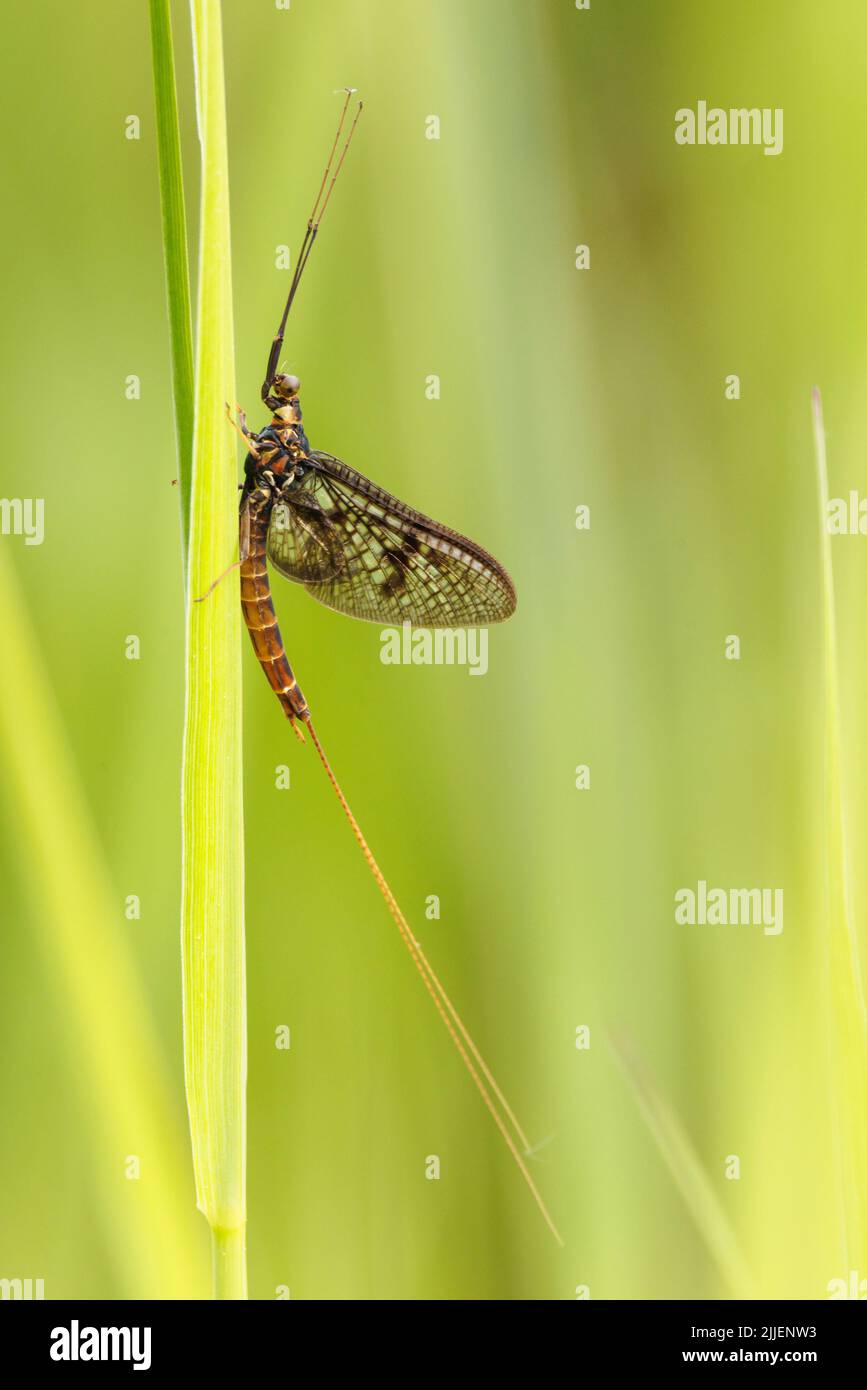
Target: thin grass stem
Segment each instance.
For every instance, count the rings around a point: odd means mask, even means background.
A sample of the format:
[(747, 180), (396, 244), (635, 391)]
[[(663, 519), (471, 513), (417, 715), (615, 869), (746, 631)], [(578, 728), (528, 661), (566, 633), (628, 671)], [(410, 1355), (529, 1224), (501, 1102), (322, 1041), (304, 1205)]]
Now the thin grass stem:
[(194, 379), (190, 284), (179, 116), (176, 90), (170, 0), (150, 0), (151, 39), (164, 256), (178, 464), (183, 566), (186, 577), (188, 558), (191, 494), (194, 415)]
[[(190, 1223), (189, 1176), (183, 1164), (183, 1130), (172, 1097), (171, 1078), (133, 957), (119, 900), (68, 745), (68, 739), (24, 596), (6, 551), (0, 547), (0, 628), (3, 634), (3, 678), (0, 682), (0, 769), (6, 808), (16, 829), (16, 856), (24, 890), (33, 903), (33, 920), (57, 989), (70, 1063), (70, 1085), (78, 1085), (93, 1122), (93, 1205), (125, 1297), (153, 1299), (198, 1298), (205, 1292), (205, 1270)], [(125, 1181), (123, 1175), (128, 1154), (140, 1160), (142, 1181)]]
[(819, 512), (822, 586), (825, 759), (825, 826), (826, 950), (831, 1089), (843, 1229), (843, 1256), (849, 1268), (860, 1268), (867, 1257), (867, 1066), (867, 1021), (860, 954), (850, 900), (849, 844), (843, 772), (836, 607), (831, 539), (827, 525), (829, 494), (826, 440), (820, 392), (816, 388), (811, 395)]
[(197, 1198), (213, 1232), (215, 1297), (246, 1298), (244, 1235), (246, 1216), (246, 1027), (240, 622), (237, 592), (231, 585), (218, 586), (205, 604), (193, 601), (237, 554), (238, 536), (235, 450), (224, 416), (224, 401), (235, 397), (226, 118), (220, 5), (217, 0), (192, 0), (192, 10), (201, 170), (194, 428), (187, 611), (187, 674), (182, 803), (182, 941), (185, 1071)]
[(611, 1040), (614, 1053), (630, 1085), (639, 1110), (662, 1157), (707, 1248), (734, 1297), (747, 1299), (755, 1297), (753, 1279), (728, 1216), (716, 1192), (706, 1169), (676, 1112), (657, 1087), (647, 1067), (623, 1038)]

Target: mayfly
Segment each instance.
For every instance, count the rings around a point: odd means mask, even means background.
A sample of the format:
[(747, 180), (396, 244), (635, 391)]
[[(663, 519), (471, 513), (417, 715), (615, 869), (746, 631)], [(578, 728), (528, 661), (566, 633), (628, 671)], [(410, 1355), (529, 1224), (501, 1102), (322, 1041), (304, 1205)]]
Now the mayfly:
[(318, 230), (361, 114), (360, 101), (341, 147), (353, 89), (347, 89), (338, 127), (295, 266), (286, 302), (270, 352), (260, 397), (273, 416), (259, 433), (250, 430), (243, 410), (226, 411), (247, 448), (240, 504), (239, 560), (228, 569), (240, 568), (242, 610), (256, 655), (293, 729), (303, 741), (306, 727), (355, 836), (405, 944), (464, 1063), (481, 1094), (554, 1236), (561, 1240), (506, 1122), (529, 1154), (527, 1138), (411, 930), (351, 810), (318, 738), (308, 705), (287, 658), (274, 607), (268, 573), (268, 562), (324, 605), (356, 618), (385, 625), (408, 623), (423, 628), (480, 626), (502, 621), (514, 612), (516, 599), (512, 581), (501, 565), (476, 543), (408, 506), (331, 454), (311, 448), (302, 420), (299, 378), (277, 370), (287, 321)]

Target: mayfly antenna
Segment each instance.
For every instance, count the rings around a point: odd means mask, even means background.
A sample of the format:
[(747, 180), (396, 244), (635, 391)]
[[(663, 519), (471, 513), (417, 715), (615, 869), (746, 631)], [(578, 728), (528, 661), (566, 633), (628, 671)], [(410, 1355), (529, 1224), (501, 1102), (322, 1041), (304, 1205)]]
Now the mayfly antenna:
[(363, 109), (363, 103), (359, 102), (346, 139), (332, 174), (332, 167), (346, 119), (351, 99), (357, 89), (346, 87), (346, 97), (318, 192), (309, 218), (277, 333), (273, 341), (261, 394), (262, 400), (267, 404), (275, 376), (288, 318), (301, 278), (327, 206)]

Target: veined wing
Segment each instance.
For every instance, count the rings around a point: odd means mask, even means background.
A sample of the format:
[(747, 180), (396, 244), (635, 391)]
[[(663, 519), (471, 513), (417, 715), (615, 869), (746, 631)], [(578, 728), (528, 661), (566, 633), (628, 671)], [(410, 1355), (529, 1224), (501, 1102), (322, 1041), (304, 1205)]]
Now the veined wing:
[(360, 619), (389, 625), (409, 622), (418, 627), (480, 627), (507, 619), (517, 605), (513, 582), (499, 563), (476, 543), (408, 506), (330, 454), (314, 450), (309, 457), (310, 471), (296, 492), (286, 492), (278, 520), (273, 514), (268, 539), (268, 558), (283, 575), (302, 584), (315, 599), (332, 609)]
[(268, 535), (268, 555), (275, 567), (288, 578), (304, 584), (318, 583), (333, 579), (345, 568), (346, 560), (340, 528), (329, 517), (313, 489), (303, 486), (286, 495), (288, 500), (279, 500), (272, 509)]

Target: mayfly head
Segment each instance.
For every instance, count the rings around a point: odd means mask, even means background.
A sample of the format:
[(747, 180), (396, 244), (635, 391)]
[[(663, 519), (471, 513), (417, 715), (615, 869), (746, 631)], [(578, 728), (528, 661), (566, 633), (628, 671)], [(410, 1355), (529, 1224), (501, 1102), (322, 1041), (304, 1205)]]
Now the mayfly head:
[(278, 398), (282, 404), (288, 404), (296, 399), (300, 391), (301, 382), (297, 376), (281, 373), (274, 377), (271, 389), (272, 395)]

